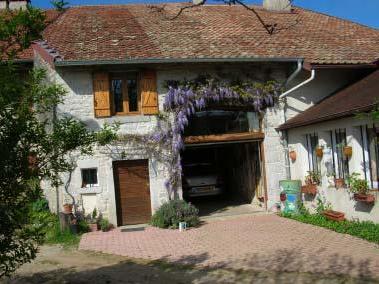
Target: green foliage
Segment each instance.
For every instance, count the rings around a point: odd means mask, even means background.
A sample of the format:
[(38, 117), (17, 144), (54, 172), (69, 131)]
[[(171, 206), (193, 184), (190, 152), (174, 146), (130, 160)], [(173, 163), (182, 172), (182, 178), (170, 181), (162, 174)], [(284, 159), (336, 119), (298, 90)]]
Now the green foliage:
[(348, 178), (349, 187), (351, 192), (356, 193), (366, 194), (369, 190), (369, 187), (367, 181), (364, 179), (360, 178), (360, 174), (358, 173), (352, 173)]
[(60, 244), (66, 247), (70, 246), (74, 246), (78, 244), (80, 240), (80, 236), (78, 235), (72, 234), (70, 230), (68, 229), (61, 231), (59, 221), (56, 217), (56, 221), (51, 229), (46, 232), (45, 242), (48, 244)]
[(326, 203), (326, 201), (321, 199), (321, 198), (319, 195), (317, 198), (317, 204), (316, 211), (319, 215), (320, 214), (326, 210), (331, 210), (332, 208), (331, 209), (331, 205), (330, 203)]
[(0, 41), (5, 44), (0, 45), (0, 62), (5, 59), (12, 59), (17, 56), (18, 53), (29, 46), (32, 41), (40, 38), (42, 32), (45, 26), (45, 14), (40, 10), (29, 6), (25, 9), (14, 11), (10, 10), (4, 11), (5, 10), (0, 11)]
[(67, 4), (68, 6), (69, 2), (65, 2), (64, 0), (54, 0), (52, 1), (51, 2), (51, 3), (57, 11), (63, 11), (67, 9)]
[(92, 220), (96, 220), (97, 218), (97, 214), (98, 216), (97, 211), (97, 210), (95, 207), (92, 213)]
[(151, 221), (151, 225), (161, 228), (177, 228), (180, 222), (186, 222), (188, 227), (196, 226), (199, 224), (198, 209), (194, 206), (192, 204), (188, 203), (183, 200), (172, 200), (163, 204), (155, 213), (152, 217)]
[[(39, 203), (31, 213), (29, 203), (39, 200), (42, 190), (40, 186), (42, 180), (49, 180), (54, 187), (62, 184), (60, 173), (72, 170), (75, 165), (67, 157), (73, 154), (92, 154), (92, 147), (96, 144), (104, 145), (116, 136), (112, 132), (113, 128), (109, 127), (102, 132), (90, 132), (83, 123), (70, 118), (60, 118), (55, 115), (56, 106), (63, 98), (66, 92), (61, 86), (46, 83), (44, 70), (34, 70), (28, 73), (12, 62), (20, 51), (29, 46), (32, 40), (39, 39), (45, 25), (45, 15), (40, 10), (29, 7), (23, 10), (0, 12), (0, 48), (0, 191), (0, 277), (11, 274), (20, 265), (31, 260), (35, 257), (38, 245), (44, 240), (44, 236), (52, 236), (47, 239), (69, 239), (68, 233), (58, 233), (58, 221), (57, 217), (42, 209), (45, 205)], [(30, 162), (31, 156), (35, 162)]]
[(300, 214), (297, 215), (293, 214), (282, 214), (283, 217), (290, 218), (301, 222), (318, 226), (326, 228), (335, 231), (339, 233), (347, 234), (361, 238), (366, 240), (372, 242), (379, 244), (379, 225), (372, 222), (366, 221), (361, 222), (357, 221), (344, 221), (340, 222), (329, 220), (321, 214), (308, 214), (304, 215)]
[(111, 229), (111, 225), (108, 220), (109, 219), (103, 218), (99, 221), (99, 223), (100, 229), (104, 232), (106, 232), (110, 230)]
[[(62, 244), (66, 246), (73, 245), (77, 244), (80, 239), (80, 237), (71, 233), (70, 230), (61, 231), (60, 226), (59, 219), (56, 215), (51, 213), (47, 205), (48, 205), (47, 200), (41, 198), (35, 202), (30, 205), (30, 227), (35, 230), (35, 234), (39, 234), (39, 243), (45, 242), (51, 244)], [(88, 225), (83, 221), (78, 221), (79, 229), (79, 233), (88, 232)]]

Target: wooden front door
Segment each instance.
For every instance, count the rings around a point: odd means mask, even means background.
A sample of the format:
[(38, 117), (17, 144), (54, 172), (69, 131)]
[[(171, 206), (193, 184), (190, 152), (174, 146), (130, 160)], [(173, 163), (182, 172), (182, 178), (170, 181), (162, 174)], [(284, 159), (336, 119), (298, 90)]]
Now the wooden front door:
[(140, 224), (149, 222), (151, 218), (151, 208), (150, 193), (148, 167), (148, 160), (131, 160), (129, 161), (118, 161), (113, 163), (114, 176), (116, 193), (118, 225)]

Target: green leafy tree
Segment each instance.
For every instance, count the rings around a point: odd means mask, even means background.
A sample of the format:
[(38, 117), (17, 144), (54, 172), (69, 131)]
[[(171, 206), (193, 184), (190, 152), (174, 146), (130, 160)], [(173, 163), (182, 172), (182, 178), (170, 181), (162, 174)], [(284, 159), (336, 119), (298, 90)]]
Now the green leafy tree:
[(97, 144), (105, 145), (115, 138), (113, 128), (107, 126), (99, 132), (90, 132), (82, 122), (69, 118), (58, 118), (55, 114), (56, 107), (62, 100), (66, 91), (60, 86), (46, 83), (44, 70), (23, 71), (14, 61), (18, 53), (29, 46), (32, 40), (39, 38), (44, 26), (44, 14), (39, 10), (29, 7), (24, 10), (3, 12), (0, 16), (0, 161), (0, 277), (9, 275), (22, 264), (35, 258), (38, 246), (44, 239), (43, 233), (31, 224), (31, 219), (29, 215), (29, 204), (39, 199), (42, 195), (41, 180), (49, 180), (53, 186), (61, 185), (60, 173), (72, 170), (75, 165), (65, 157), (73, 153), (92, 154), (93, 146)]
[(51, 3), (57, 11), (63, 11), (67, 9), (67, 5), (70, 3), (63, 0), (54, 0), (52, 1), (51, 2)]

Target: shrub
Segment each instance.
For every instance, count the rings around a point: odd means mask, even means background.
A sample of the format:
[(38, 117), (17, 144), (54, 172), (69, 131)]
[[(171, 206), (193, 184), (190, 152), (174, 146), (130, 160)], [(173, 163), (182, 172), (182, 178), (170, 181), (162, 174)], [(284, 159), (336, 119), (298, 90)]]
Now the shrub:
[(108, 220), (109, 219), (103, 218), (99, 221), (99, 223), (100, 229), (104, 232), (106, 232), (110, 230), (111, 226), (111, 225)]
[[(30, 205), (30, 230), (33, 230), (36, 234), (38, 233), (43, 241), (50, 244), (62, 244), (66, 246), (78, 244), (81, 236), (72, 234), (70, 230), (61, 231), (59, 219), (57, 215), (50, 212), (47, 201), (44, 199), (40, 199)], [(78, 230), (79, 234), (83, 233), (88, 231), (88, 226), (85, 221), (78, 220), (78, 224), (79, 226)]]
[(174, 228), (174, 229), (178, 227), (179, 222), (186, 222), (188, 227), (192, 227), (199, 224), (198, 209), (190, 203), (188, 203), (183, 200), (172, 200), (163, 204), (155, 213), (152, 217), (151, 221), (151, 225), (156, 227), (163, 228)]
[(359, 174), (355, 172), (348, 177), (348, 182), (350, 186), (350, 191), (354, 193), (358, 193), (365, 194), (369, 191), (369, 187), (367, 181), (364, 179), (360, 178), (360, 174)]

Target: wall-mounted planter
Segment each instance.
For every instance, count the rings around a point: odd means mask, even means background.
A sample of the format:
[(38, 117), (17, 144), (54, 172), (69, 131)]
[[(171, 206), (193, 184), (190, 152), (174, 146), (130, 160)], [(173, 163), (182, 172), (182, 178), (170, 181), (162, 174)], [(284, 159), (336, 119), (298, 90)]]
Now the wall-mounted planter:
[(354, 200), (361, 202), (367, 203), (370, 204), (375, 202), (375, 196), (370, 194), (366, 194), (354, 193)]
[(301, 187), (301, 192), (305, 194), (312, 195), (316, 195), (317, 193), (317, 185), (315, 184), (307, 184), (309, 185), (305, 185)]
[(325, 210), (323, 213), (323, 214), (327, 219), (335, 221), (344, 221), (345, 219), (345, 214), (341, 212), (330, 210)]
[(352, 147), (350, 146), (344, 146), (343, 149), (343, 153), (346, 157), (350, 158), (352, 155)]
[(345, 186), (345, 182), (343, 178), (336, 178), (335, 181), (335, 187), (338, 188), (344, 188)]
[(316, 156), (320, 158), (324, 157), (323, 156), (323, 148), (319, 147), (317, 147), (315, 151), (316, 152)]
[(293, 150), (289, 152), (289, 156), (292, 162), (296, 161), (297, 156), (296, 151)]

